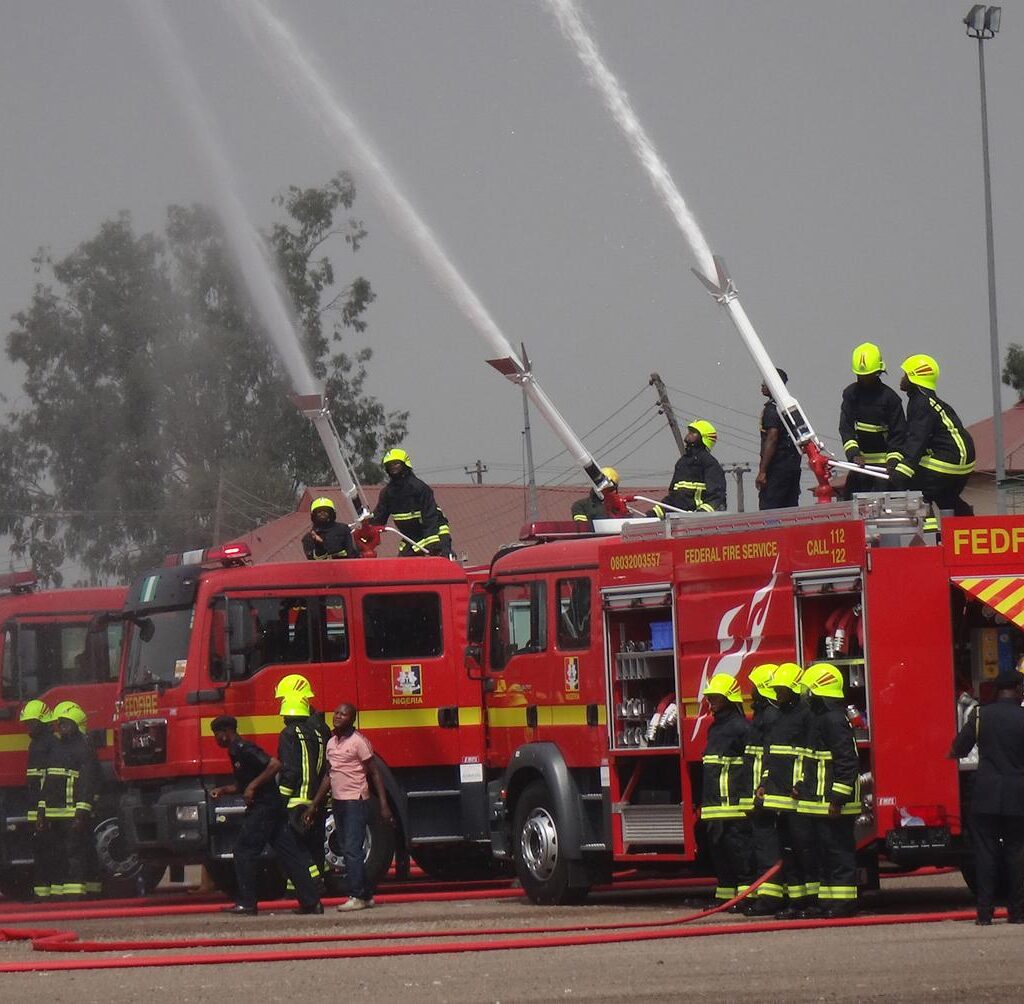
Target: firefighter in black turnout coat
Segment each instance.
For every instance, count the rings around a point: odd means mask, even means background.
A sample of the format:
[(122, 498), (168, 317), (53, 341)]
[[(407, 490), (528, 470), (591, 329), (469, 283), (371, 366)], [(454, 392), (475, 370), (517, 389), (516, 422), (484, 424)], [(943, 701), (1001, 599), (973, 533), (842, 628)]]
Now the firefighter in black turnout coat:
[[(725, 511), (727, 501), (725, 476), (722, 466), (712, 455), (711, 451), (717, 440), (717, 431), (709, 421), (695, 420), (689, 424), (684, 441), (686, 450), (676, 463), (669, 492), (661, 502), (677, 509), (690, 512), (706, 512)], [(656, 504), (650, 514), (664, 519), (666, 509)]]
[(405, 450), (394, 448), (385, 453), (382, 463), (389, 480), (381, 492), (376, 506), (369, 519), (370, 524), (384, 526), (391, 517), (397, 530), (415, 543), (402, 542), (399, 551), (400, 556), (434, 555), (449, 556), (452, 552), (450, 528), (436, 503), (432, 488), (413, 474), (411, 458)]
[(1020, 706), (1024, 693), (1024, 677), (1015, 671), (1001, 674), (995, 681), (996, 699), (973, 711), (953, 743), (949, 756), (962, 759), (977, 745), (979, 758), (970, 804), (970, 833), (976, 868), (977, 924), (987, 925), (992, 922), (997, 874), (1002, 859), (1008, 879), (1008, 919), (1010, 923), (1024, 923), (1024, 709)]
[(301, 542), (305, 556), (310, 560), (324, 560), (354, 558), (360, 556), (348, 524), (337, 522), (335, 505), (329, 497), (319, 497), (310, 504), (310, 513), (312, 528), (303, 537)]

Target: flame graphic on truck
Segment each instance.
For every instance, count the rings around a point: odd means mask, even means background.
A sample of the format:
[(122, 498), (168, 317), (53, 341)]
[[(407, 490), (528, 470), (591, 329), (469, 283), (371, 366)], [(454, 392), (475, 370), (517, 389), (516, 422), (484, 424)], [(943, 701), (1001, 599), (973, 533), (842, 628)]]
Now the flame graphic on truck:
[[(712, 666), (712, 657), (706, 659), (702, 672), (698, 694), (699, 698), (711, 676), (723, 673), (736, 677), (747, 657), (754, 654), (760, 647), (772, 597), (778, 577), (778, 557), (767, 585), (753, 592), (749, 600), (730, 609), (723, 614), (718, 626), (719, 656)], [(701, 711), (695, 720), (691, 740), (695, 738), (709, 712)]]

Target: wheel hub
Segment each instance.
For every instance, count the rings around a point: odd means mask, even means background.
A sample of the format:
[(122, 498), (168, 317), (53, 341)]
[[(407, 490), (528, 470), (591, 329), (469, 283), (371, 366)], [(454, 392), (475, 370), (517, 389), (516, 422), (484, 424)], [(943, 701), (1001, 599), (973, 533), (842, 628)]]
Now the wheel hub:
[(558, 832), (553, 817), (544, 807), (538, 807), (533, 810), (524, 822), (521, 837), (521, 844), (524, 863), (531, 874), (539, 881), (547, 881), (554, 872), (558, 861)]
[(97, 856), (103, 873), (107, 877), (117, 879), (131, 879), (138, 873), (142, 864), (136, 854), (128, 852), (120, 833), (119, 823), (116, 817), (110, 817), (100, 822), (94, 829), (94, 838)]
[[(337, 873), (344, 874), (345, 870), (344, 856), (342, 852), (342, 833), (337, 829), (333, 814), (328, 814), (325, 827), (325, 861), (330, 868)], [(366, 828), (363, 845), (364, 861), (369, 859), (372, 849), (372, 830), (369, 824)]]

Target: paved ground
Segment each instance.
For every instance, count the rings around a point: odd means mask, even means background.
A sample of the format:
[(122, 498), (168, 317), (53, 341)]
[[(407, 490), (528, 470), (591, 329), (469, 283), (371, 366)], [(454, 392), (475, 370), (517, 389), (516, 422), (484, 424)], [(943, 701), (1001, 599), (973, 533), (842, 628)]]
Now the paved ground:
[[(987, 929), (971, 923), (946, 921), (926, 924), (740, 934), (581, 947), (365, 959), (319, 959), (310, 961), (0, 975), (6, 1001), (137, 1001), (147, 994), (170, 993), (176, 1002), (204, 1001), (227, 989), (235, 1000), (264, 1001), (338, 996), (355, 1000), (430, 1001), (677, 1000), (685, 995), (717, 996), (730, 1001), (902, 1000), (1000, 1000), (1020, 997), (1021, 930), (999, 922)], [(680, 895), (609, 895), (580, 908), (539, 908), (518, 900), (383, 905), (355, 915), (296, 918), (287, 913), (264, 913), (245, 922), (217, 914), (64, 922), (41, 925), (75, 929), (81, 937), (102, 940), (250, 936), (272, 939), (352, 932), (430, 931), (434, 943), (456, 929), (516, 928), (666, 920), (688, 914)], [(970, 898), (956, 874), (890, 882), (866, 904), (867, 912), (884, 914), (970, 909)], [(41, 958), (25, 944), (0, 943), (0, 962)], [(47, 960), (133, 957), (145, 952), (92, 955), (46, 955)], [(698, 922), (704, 930), (744, 921), (729, 916)], [(294, 947), (317, 950), (343, 946), (305, 944)], [(238, 947), (216, 951), (244, 952), (252, 949)]]

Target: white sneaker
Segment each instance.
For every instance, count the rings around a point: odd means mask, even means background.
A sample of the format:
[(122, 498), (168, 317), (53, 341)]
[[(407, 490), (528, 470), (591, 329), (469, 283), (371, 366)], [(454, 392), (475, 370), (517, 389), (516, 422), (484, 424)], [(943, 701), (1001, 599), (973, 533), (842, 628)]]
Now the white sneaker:
[(354, 897), (350, 897), (345, 902), (338, 905), (337, 912), (347, 912), (365, 909), (369, 904), (362, 900)]

